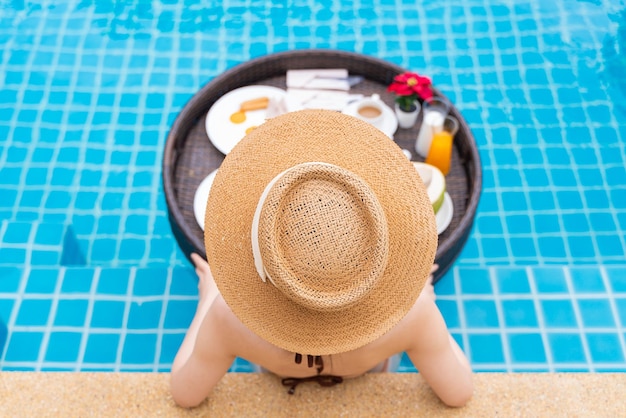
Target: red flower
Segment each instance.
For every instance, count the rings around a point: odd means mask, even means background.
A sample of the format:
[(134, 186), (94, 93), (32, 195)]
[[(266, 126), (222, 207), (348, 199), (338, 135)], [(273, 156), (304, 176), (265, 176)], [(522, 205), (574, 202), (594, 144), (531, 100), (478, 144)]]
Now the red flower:
[(395, 93), (398, 97), (395, 99), (402, 108), (409, 108), (418, 97), (424, 100), (428, 100), (433, 97), (432, 84), (430, 77), (420, 76), (418, 73), (407, 72), (395, 76), (391, 85), (389, 85), (387, 91)]

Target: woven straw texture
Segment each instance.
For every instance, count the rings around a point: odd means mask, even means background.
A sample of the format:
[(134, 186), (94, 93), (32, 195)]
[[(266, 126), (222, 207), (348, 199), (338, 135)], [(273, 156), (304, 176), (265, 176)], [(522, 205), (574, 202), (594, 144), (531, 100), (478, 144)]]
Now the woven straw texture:
[[(355, 118), (330, 111), (301, 111), (287, 114), (268, 121), (243, 139), (224, 160), (215, 179), (208, 199), (205, 223), (205, 242), (207, 257), (217, 284), (225, 300), (235, 314), (248, 328), (267, 341), (288, 351), (319, 355), (334, 354), (359, 348), (381, 336), (401, 320), (414, 303), (424, 285), (434, 259), (437, 245), (437, 236), (434, 215), (424, 188), (415, 169), (396, 144), (374, 127)], [(309, 162), (323, 162), (343, 168), (363, 181), (375, 196), (383, 210), (388, 234), (387, 262), (383, 272), (355, 302), (343, 308), (326, 310), (312, 309), (294, 301), (269, 281), (263, 282), (255, 270), (251, 241), (251, 225), (259, 199), (265, 188), (278, 174), (294, 166)], [(353, 202), (347, 213), (367, 218), (376, 211)], [(286, 252), (282, 243), (279, 252), (289, 258), (288, 266), (298, 266), (293, 259), (302, 255)], [(379, 234), (371, 231), (356, 239), (362, 251), (367, 240)], [(349, 286), (354, 286), (354, 279), (344, 275), (338, 280)], [(365, 231), (364, 225), (372, 219), (354, 221), (357, 229)], [(358, 267), (354, 273), (355, 277), (367, 277)], [(341, 196), (344, 201), (353, 198), (355, 190), (347, 192), (351, 197)], [(305, 280), (312, 289), (314, 281), (312, 276)], [(273, 232), (275, 237), (283, 236), (285, 231)], [(293, 227), (299, 233), (307, 228)], [(270, 267), (271, 274), (281, 267)], [(357, 259), (364, 260), (366, 256), (359, 254)], [(280, 220), (273, 225), (289, 223)], [(340, 266), (333, 264), (333, 269), (340, 270)], [(299, 252), (306, 246), (297, 245)], [(319, 242), (327, 243), (330, 237)]]
[(374, 194), (365, 182), (339, 167), (316, 163), (298, 165), (283, 175), (278, 183), (273, 186), (261, 210), (259, 233), (260, 250), (266, 271), (275, 286), (293, 301), (311, 309), (323, 311), (346, 308), (357, 302), (374, 286), (385, 270), (388, 253), (388, 230), (384, 211)]

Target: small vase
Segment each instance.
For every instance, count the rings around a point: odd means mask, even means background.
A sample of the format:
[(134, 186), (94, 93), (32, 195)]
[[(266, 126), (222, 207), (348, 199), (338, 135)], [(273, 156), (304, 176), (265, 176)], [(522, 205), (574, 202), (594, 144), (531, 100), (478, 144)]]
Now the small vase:
[(413, 127), (416, 121), (420, 111), (421, 107), (419, 102), (415, 102), (412, 107), (410, 111), (406, 111), (400, 108), (400, 107), (396, 102), (395, 107), (395, 113), (398, 120), (398, 124), (401, 128), (405, 128), (405, 129)]

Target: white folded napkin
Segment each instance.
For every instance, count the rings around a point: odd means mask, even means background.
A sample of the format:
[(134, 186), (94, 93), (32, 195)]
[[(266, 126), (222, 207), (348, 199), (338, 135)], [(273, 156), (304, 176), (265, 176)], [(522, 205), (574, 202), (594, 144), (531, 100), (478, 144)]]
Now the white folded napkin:
[(286, 76), (286, 84), (288, 88), (310, 89), (323, 90), (333, 90), (348, 91), (350, 88), (350, 83), (348, 77), (348, 71), (345, 69), (307, 69), (303, 70), (288, 70)]

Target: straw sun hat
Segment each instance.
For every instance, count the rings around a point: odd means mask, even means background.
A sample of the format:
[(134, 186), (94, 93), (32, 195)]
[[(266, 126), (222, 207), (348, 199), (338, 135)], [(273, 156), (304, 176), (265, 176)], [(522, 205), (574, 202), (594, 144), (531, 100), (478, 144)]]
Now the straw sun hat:
[(273, 118), (257, 128), (239, 142), (224, 160), (215, 178), (207, 204), (205, 223), (205, 243), (208, 262), (222, 296), (233, 312), (247, 328), (268, 342), (291, 352), (318, 355), (336, 354), (358, 348), (382, 336), (402, 319), (414, 303), (425, 283), (434, 259), (437, 243), (435, 217), (424, 187), (415, 169), (395, 143), (374, 127), (353, 117), (330, 111), (304, 110)]

